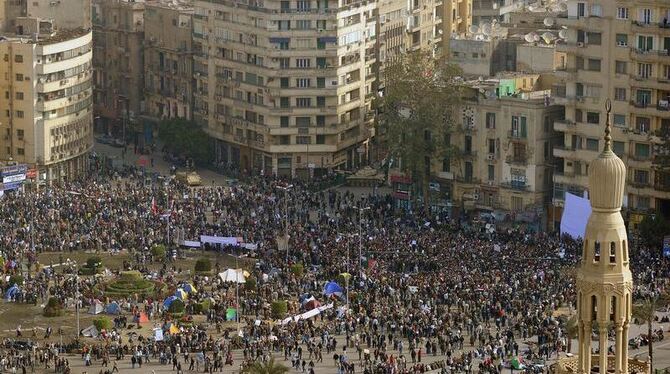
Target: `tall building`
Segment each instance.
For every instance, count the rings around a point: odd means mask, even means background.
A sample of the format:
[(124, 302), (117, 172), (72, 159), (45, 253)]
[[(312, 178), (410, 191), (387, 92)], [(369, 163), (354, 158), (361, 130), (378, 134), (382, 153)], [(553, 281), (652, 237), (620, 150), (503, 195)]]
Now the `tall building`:
[(175, 118), (192, 119), (192, 87), (193, 75), (192, 66), (193, 62), (192, 51), (192, 20), (193, 8), (190, 2), (157, 2), (146, 4), (144, 15), (144, 72), (145, 118), (156, 120)]
[(94, 0), (92, 8), (93, 19), (94, 55), (94, 69), (95, 109), (98, 129), (108, 132), (113, 132), (120, 136), (124, 130), (135, 117), (141, 113), (144, 99), (143, 87), (144, 59), (143, 55), (144, 33), (144, 2), (136, 2), (132, 0)]
[[(614, 153), (609, 119), (611, 107), (607, 101), (605, 133), (603, 150), (597, 158), (590, 162), (588, 181), (592, 211), (586, 227), (581, 260), (576, 279), (579, 356), (560, 360), (558, 364), (558, 373), (649, 373), (648, 363), (628, 359), (628, 340), (632, 314), (633, 280), (629, 262), (630, 256), (625, 224), (621, 212), (627, 175), (625, 163)], [(597, 335), (598, 353), (593, 354), (592, 345), (594, 328)], [(614, 346), (610, 355), (609, 329), (614, 330)]]
[(448, 53), (450, 40), (452, 36), (459, 35), (465, 35), (472, 23), (473, 0), (442, 0), (442, 32), (443, 36), (442, 41), (442, 47), (443, 53)]
[(548, 105), (551, 84), (544, 81), (550, 78), (534, 74), (505, 73), (491, 79), (465, 83), (468, 88), (461, 109), (462, 117), (457, 128), (449, 138), (450, 144), (460, 150), (459, 158), (445, 159), (433, 166), (435, 181), (441, 185), (441, 190), (457, 209), (495, 211), (507, 214), (526, 215), (531, 220), (539, 221), (538, 217), (543, 217), (551, 197), (552, 153), (553, 132), (551, 127), (554, 120), (563, 116), (563, 110), (560, 106)]
[(560, 214), (566, 191), (584, 197), (587, 186), (588, 162), (593, 159), (602, 144), (600, 137), (605, 118), (602, 111), (604, 97), (613, 97), (613, 151), (622, 158), (628, 167), (624, 204), (633, 227), (651, 210), (670, 216), (670, 174), (655, 167), (655, 147), (660, 141), (658, 134), (670, 132), (670, 60), (667, 56), (670, 48), (667, 20), (670, 5), (664, 2), (645, 1), (622, 3), (610, 0), (593, 3), (570, 0), (568, 4), (568, 14), (557, 22), (568, 27), (567, 42), (556, 46), (558, 50), (567, 54), (566, 68), (556, 74), (565, 81), (555, 87), (556, 104), (566, 105), (565, 119), (554, 123), (554, 129), (563, 135), (563, 142), (555, 147), (554, 154), (559, 160), (555, 177), (555, 204)]
[[(88, 152), (92, 147), (92, 102), (91, 79), (92, 41), (89, 13), (80, 11), (91, 3), (86, 0), (74, 0), (66, 2), (51, 2), (44, 0), (36, 0), (29, 3), (12, 1), (3, 3), (5, 19), (2, 23), (6, 29), (0, 31), (0, 55), (2, 59), (0, 65), (0, 160), (18, 162), (37, 169), (41, 179), (52, 181), (72, 179), (84, 172), (88, 165)], [(74, 9), (80, 10), (73, 14)]]
[(370, 107), (373, 90), (377, 17), (376, 2), (323, 0), (241, 1), (200, 0), (195, 2), (194, 25), (194, 72), (197, 79), (194, 118), (207, 125), (207, 131), (216, 138), (217, 160), (254, 173), (262, 172), (283, 175), (318, 175), (329, 170), (353, 168), (366, 162), (368, 150), (367, 145), (374, 132)]

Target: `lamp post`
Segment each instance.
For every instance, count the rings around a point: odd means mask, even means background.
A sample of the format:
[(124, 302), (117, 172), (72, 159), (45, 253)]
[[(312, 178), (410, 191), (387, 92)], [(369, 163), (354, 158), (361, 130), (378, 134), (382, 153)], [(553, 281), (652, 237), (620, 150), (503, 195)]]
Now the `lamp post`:
[(286, 247), (286, 265), (288, 269), (289, 257), (289, 247), (288, 224), (288, 195), (289, 191), (294, 185), (288, 185), (286, 186), (278, 186), (278, 188), (284, 191), (284, 210), (285, 214), (284, 231), (284, 236)]
[(370, 209), (369, 205), (368, 207), (359, 207), (359, 276), (362, 280), (362, 275), (363, 271), (362, 266), (362, 217), (363, 211), (369, 210)]

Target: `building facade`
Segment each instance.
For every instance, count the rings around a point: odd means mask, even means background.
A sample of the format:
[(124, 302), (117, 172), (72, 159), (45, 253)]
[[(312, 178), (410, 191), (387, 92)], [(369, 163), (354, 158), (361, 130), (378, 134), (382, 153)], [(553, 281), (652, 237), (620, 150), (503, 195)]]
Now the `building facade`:
[(144, 105), (144, 95), (143, 91), (144, 83), (144, 22), (143, 18), (145, 3), (128, 0), (94, 0), (92, 7), (94, 44), (95, 51), (94, 58), (94, 97), (97, 125), (100, 130), (122, 136), (123, 131), (135, 117), (141, 113)]
[(670, 175), (655, 166), (656, 147), (662, 142), (658, 135), (667, 134), (670, 129), (670, 60), (667, 52), (670, 48), (670, 34), (666, 25), (670, 6), (662, 2), (646, 1), (623, 3), (608, 0), (600, 3), (568, 1), (568, 14), (557, 22), (568, 27), (567, 42), (557, 45), (558, 51), (567, 53), (566, 68), (556, 74), (564, 80), (555, 87), (555, 103), (566, 106), (566, 119), (554, 123), (554, 129), (563, 135), (563, 141), (555, 147), (554, 154), (559, 160), (554, 180), (554, 204), (560, 212), (566, 191), (584, 197), (587, 186), (588, 164), (595, 156), (602, 143), (600, 137), (605, 119), (602, 111), (604, 98), (612, 96), (614, 151), (628, 166), (624, 207), (633, 227), (647, 214), (656, 211), (668, 216), (670, 212)]
[(0, 43), (0, 91), (2, 95), (0, 102), (0, 160), (18, 162), (37, 169), (41, 179), (52, 181), (73, 179), (86, 171), (88, 164), (88, 153), (93, 146), (92, 129), (92, 34), (90, 28), (56, 29), (51, 21), (37, 18), (20, 17), (13, 20), (13, 26), (23, 34), (6, 32)]
[(219, 0), (201, 0), (195, 2), (194, 25), (194, 71), (196, 82), (194, 118), (207, 126), (208, 133), (216, 139), (217, 159), (221, 162), (246, 171), (306, 176), (359, 166), (367, 159), (368, 141), (374, 135), (370, 106), (373, 93), (376, 27), (376, 2), (361, 1), (297, 0), (274, 2), (235, 2)]
[(177, 118), (192, 119), (192, 88), (193, 74), (192, 67), (193, 63), (192, 50), (192, 21), (193, 7), (187, 3), (158, 3), (146, 3), (144, 15), (144, 83), (145, 109), (144, 113), (148, 117), (155, 120)]
[(469, 89), (462, 105), (462, 117), (458, 128), (451, 134), (449, 142), (462, 153), (457, 159), (446, 159), (432, 167), (436, 181), (444, 185), (454, 206), (467, 211), (479, 210), (528, 215), (534, 219), (545, 214), (546, 208), (551, 197), (553, 158), (551, 153), (553, 140), (552, 124), (554, 119), (563, 117), (563, 110), (560, 106), (548, 105), (550, 90), (542, 87), (546, 85), (538, 75), (507, 74), (498, 78), (468, 83)]

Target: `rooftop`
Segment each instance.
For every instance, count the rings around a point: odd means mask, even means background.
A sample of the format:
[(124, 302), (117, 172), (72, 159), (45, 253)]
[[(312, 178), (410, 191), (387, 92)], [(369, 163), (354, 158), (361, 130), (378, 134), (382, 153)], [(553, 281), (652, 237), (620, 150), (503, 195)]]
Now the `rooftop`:
[(39, 45), (46, 45), (58, 43), (80, 37), (88, 34), (92, 30), (81, 28), (75, 29), (64, 29), (58, 30), (50, 34), (39, 34), (36, 39), (30, 35), (21, 35), (13, 33), (5, 33), (0, 36), (0, 41), (5, 40), (23, 43), (35, 43)]

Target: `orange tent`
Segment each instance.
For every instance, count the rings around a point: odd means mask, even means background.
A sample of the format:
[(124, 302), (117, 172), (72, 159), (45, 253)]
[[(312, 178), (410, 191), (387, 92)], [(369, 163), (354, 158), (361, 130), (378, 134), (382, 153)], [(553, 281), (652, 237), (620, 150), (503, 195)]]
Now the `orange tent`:
[(148, 323), (149, 321), (148, 317), (147, 317), (146, 313), (142, 312), (141, 311), (138, 323)]

